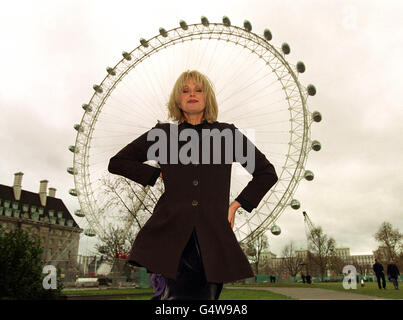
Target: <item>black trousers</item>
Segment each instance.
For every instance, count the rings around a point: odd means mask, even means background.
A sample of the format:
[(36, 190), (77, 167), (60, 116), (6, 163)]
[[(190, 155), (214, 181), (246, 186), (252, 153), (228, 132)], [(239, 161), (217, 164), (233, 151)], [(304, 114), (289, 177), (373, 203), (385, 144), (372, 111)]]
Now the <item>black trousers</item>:
[(389, 277), (389, 279), (393, 284), (395, 289), (398, 289), (398, 283), (397, 276), (395, 277)]
[(190, 238), (182, 254), (179, 265), (177, 278), (176, 280), (167, 278), (165, 279), (166, 283), (166, 287), (160, 299), (163, 300), (218, 300), (224, 283), (213, 283), (207, 282), (205, 275), (202, 259), (196, 233), (194, 229)]
[(378, 284), (379, 289), (381, 289), (381, 278), (382, 280), (382, 287), (384, 288), (386, 287), (386, 283), (384, 274), (383, 272), (381, 273), (377, 273), (376, 276)]

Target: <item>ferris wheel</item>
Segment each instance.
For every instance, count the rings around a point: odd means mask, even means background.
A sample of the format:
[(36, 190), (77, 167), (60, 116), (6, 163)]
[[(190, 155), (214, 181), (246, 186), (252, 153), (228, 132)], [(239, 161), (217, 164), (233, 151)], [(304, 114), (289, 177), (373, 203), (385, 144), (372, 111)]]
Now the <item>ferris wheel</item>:
[[(285, 43), (278, 47), (271, 44), (272, 33), (266, 28), (262, 36), (255, 34), (249, 21), (244, 21), (243, 28), (232, 25), (228, 17), (224, 17), (221, 23), (210, 23), (206, 17), (201, 17), (201, 23), (189, 24), (181, 20), (178, 27), (170, 30), (160, 28), (158, 34), (148, 40), (142, 38), (139, 45), (130, 52), (123, 52), (121, 60), (113, 67), (108, 67), (106, 75), (102, 82), (93, 86), (94, 92), (89, 102), (82, 105), (84, 112), (80, 124), (73, 125), (77, 132), (75, 145), (68, 148), (73, 154), (73, 166), (66, 170), (74, 176), (74, 188), (68, 192), (78, 198), (80, 208), (75, 212), (85, 226), (85, 235), (103, 237), (107, 226), (114, 224), (119, 225), (126, 230), (136, 227), (136, 219), (149, 217), (156, 202), (165, 189), (159, 178), (154, 187), (146, 187), (124, 178), (109, 174), (107, 170), (109, 159), (130, 142), (153, 127), (157, 121), (170, 122), (166, 106), (170, 92), (177, 78), (183, 71), (196, 69), (209, 77), (214, 85), (219, 108), (218, 121), (232, 123), (247, 136), (275, 167), (279, 180), (251, 213), (238, 209), (241, 214), (236, 216), (234, 232), (239, 242), (245, 242), (269, 229), (277, 236), (282, 231), (275, 223), (286, 207), (300, 209), (300, 202), (293, 197), (300, 180), (311, 181), (314, 177), (313, 172), (305, 168), (308, 154), (311, 150), (320, 151), (321, 143), (310, 138), (310, 127), (313, 122), (320, 122), (322, 117), (318, 111), (310, 112), (307, 105), (308, 96), (313, 96), (317, 93), (313, 84), (303, 87), (298, 78), (306, 69), (302, 61), (292, 64), (285, 59), (291, 51), (289, 44)], [(234, 163), (231, 178), (231, 203), (252, 177), (239, 163)]]

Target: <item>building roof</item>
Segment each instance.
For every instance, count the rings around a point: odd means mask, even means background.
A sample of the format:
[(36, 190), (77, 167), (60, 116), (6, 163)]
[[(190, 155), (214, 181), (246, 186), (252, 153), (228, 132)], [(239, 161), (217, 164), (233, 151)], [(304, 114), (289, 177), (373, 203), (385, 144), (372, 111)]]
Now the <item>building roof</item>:
[(45, 213), (40, 217), (49, 217), (49, 211), (53, 210), (56, 217), (58, 212), (62, 212), (62, 217), (65, 221), (69, 220), (73, 220), (73, 227), (80, 228), (61, 199), (47, 196), (46, 202), (46, 206), (43, 207), (40, 201), (39, 193), (36, 193), (24, 190), (21, 190), (21, 194), (20, 199), (16, 201), (14, 195), (13, 187), (8, 186), (0, 184), (0, 192), (1, 206), (4, 206), (4, 200), (10, 200), (12, 204), (13, 202), (18, 202), (19, 206), (18, 208), (23, 214), (22, 205), (28, 205), (28, 212), (31, 212), (31, 207), (35, 206), (37, 208), (43, 208)]

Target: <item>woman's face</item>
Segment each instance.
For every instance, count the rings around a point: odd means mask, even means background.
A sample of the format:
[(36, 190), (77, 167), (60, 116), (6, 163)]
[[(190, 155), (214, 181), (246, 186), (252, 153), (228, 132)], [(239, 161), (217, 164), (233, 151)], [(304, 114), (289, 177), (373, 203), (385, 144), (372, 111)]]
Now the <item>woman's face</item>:
[(190, 115), (190, 114), (194, 115), (199, 114), (203, 112), (205, 108), (205, 96), (202, 88), (198, 85), (194, 83), (192, 78), (189, 78), (188, 83), (184, 86), (180, 95), (180, 107), (186, 115)]

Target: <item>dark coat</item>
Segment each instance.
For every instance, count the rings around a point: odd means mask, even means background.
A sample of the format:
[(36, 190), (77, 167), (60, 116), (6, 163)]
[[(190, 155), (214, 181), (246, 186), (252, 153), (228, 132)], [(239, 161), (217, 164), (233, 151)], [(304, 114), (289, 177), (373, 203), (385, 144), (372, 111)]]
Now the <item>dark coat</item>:
[[(207, 282), (230, 282), (255, 276), (239, 244), (228, 220), (228, 212), (230, 197), (231, 164), (225, 164), (223, 160), (221, 164), (199, 164), (160, 164), (160, 169), (144, 163), (147, 159), (147, 150), (155, 141), (148, 141), (146, 132), (117, 153), (110, 161), (108, 168), (109, 172), (121, 175), (145, 186), (155, 184), (161, 170), (165, 189), (154, 208), (153, 213), (136, 237), (129, 258), (129, 263), (138, 266), (146, 267), (149, 272), (160, 274), (167, 278), (176, 279), (180, 257), (195, 227), (200, 247)], [(253, 177), (237, 198), (247, 212), (257, 207), (261, 200), (278, 179), (273, 166), (254, 145), (255, 152), (255, 170), (251, 173)], [(232, 124), (216, 122), (211, 123), (205, 122), (195, 126), (186, 122), (179, 124), (157, 123), (154, 128), (162, 129), (169, 135), (171, 126), (176, 126), (179, 133), (185, 128), (193, 128), (198, 130), (218, 128), (220, 131), (228, 127), (234, 134), (236, 127)], [(243, 135), (244, 150), (250, 141)], [(221, 148), (222, 156), (224, 160), (224, 144), (222, 139)], [(178, 145), (179, 149), (188, 141), (179, 141)], [(201, 163), (202, 156), (200, 147), (199, 158)], [(242, 164), (245, 168), (247, 163)]]
[(399, 274), (400, 275), (398, 267), (394, 264), (388, 264), (387, 267), (387, 273), (389, 277), (394, 278), (398, 278)]
[(383, 273), (384, 268), (383, 268), (382, 264), (381, 264), (377, 262), (373, 265), (373, 269), (375, 273), (375, 274), (379, 274)]

